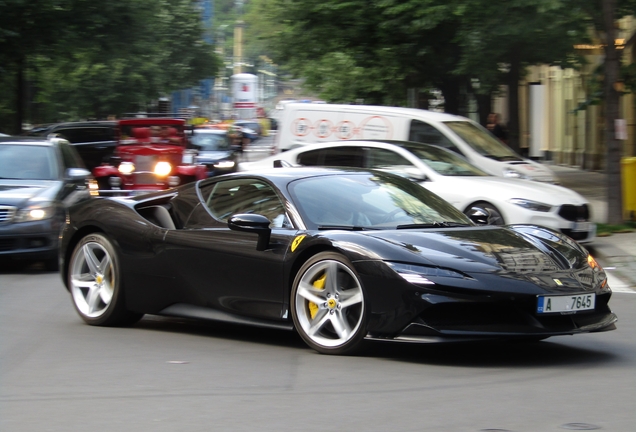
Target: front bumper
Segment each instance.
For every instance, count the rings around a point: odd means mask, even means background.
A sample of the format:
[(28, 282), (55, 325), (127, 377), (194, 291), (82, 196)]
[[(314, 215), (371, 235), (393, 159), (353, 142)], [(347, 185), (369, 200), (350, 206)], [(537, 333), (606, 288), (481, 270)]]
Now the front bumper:
[(45, 220), (29, 222), (4, 224), (0, 225), (0, 256), (18, 257), (28, 259), (46, 259), (55, 257), (59, 248), (59, 240), (61, 223), (53, 218)]

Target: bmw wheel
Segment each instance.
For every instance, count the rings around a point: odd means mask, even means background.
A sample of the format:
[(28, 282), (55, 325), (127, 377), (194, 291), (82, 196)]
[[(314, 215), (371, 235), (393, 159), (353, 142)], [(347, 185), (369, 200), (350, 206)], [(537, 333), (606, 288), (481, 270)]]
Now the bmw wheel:
[(350, 354), (359, 349), (366, 334), (366, 325), (367, 317), (364, 291), (357, 275), (348, 259), (341, 254), (329, 252), (323, 252), (314, 256), (301, 267), (294, 281), (291, 297), (291, 308), (294, 325), (304, 341), (318, 352), (326, 354)]
[(488, 214), (487, 219), (487, 225), (505, 225), (505, 221), (503, 216), (499, 210), (495, 206), (490, 203), (486, 202), (478, 202), (469, 206), (464, 212), (464, 214), (468, 215), (474, 210), (484, 210)]
[(76, 245), (70, 260), (67, 275), (68, 285), (75, 308), (83, 320), (91, 325), (110, 326), (131, 324), (139, 320), (144, 315), (130, 312), (126, 309), (118, 257), (112, 244), (104, 234), (94, 233), (86, 236)]

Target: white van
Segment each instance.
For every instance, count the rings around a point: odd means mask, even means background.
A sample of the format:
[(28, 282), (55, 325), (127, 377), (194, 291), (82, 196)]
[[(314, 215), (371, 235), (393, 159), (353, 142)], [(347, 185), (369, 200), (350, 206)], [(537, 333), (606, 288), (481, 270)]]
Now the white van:
[(388, 141), (392, 140), (420, 142), (442, 146), (463, 156), (473, 164), (485, 171), (497, 176), (529, 179), (557, 184), (558, 179), (550, 169), (539, 163), (522, 157), (500, 141), (479, 124), (465, 117), (417, 109), (396, 107), (352, 105), (289, 103), (284, 106), (280, 120), (276, 141), (277, 151), (283, 151), (314, 143), (356, 139)]

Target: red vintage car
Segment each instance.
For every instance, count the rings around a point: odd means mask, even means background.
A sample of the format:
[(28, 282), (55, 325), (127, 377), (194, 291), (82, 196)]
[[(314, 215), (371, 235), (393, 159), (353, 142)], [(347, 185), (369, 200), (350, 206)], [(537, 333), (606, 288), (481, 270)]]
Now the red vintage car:
[(185, 120), (173, 118), (133, 118), (119, 120), (116, 133), (118, 144), (113, 157), (93, 170), (93, 174), (99, 185), (100, 195), (131, 195), (166, 189), (197, 180), (206, 178), (206, 169), (204, 165), (194, 163), (194, 153), (186, 148)]

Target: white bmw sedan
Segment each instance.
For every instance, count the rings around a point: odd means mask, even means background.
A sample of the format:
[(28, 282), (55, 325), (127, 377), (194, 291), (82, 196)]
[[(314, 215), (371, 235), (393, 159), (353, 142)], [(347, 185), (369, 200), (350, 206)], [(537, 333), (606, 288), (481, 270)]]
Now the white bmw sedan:
[(258, 168), (287, 165), (356, 167), (371, 168), (394, 172), (410, 178), (441, 197), (468, 215), (481, 212), (486, 214), (488, 224), (498, 225), (511, 224), (531, 224), (545, 226), (559, 231), (582, 243), (591, 241), (596, 236), (596, 226), (591, 220), (591, 213), (588, 201), (576, 192), (560, 186), (520, 179), (496, 177), (482, 171), (457, 154), (440, 147), (420, 143), (396, 141), (348, 141), (316, 144), (291, 150), (254, 162), (240, 164), (239, 169), (243, 171)]

